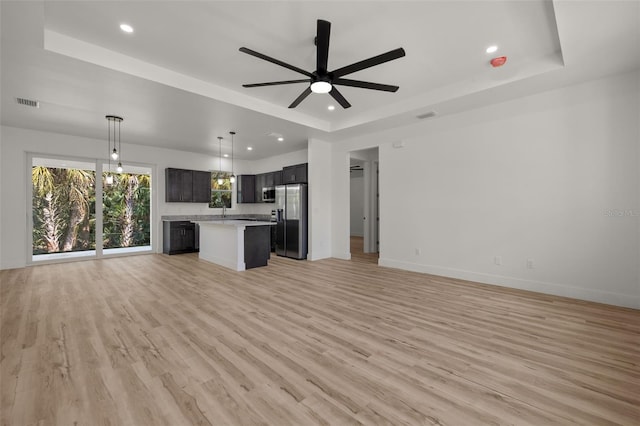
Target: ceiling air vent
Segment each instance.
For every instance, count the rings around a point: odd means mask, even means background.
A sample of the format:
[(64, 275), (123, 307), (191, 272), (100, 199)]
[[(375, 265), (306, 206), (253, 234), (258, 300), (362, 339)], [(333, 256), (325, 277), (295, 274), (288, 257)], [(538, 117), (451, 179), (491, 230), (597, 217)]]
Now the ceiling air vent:
[(31, 107), (39, 108), (39, 102), (37, 101), (24, 98), (15, 98), (17, 99), (17, 103), (23, 105)]
[(436, 113), (435, 111), (430, 111), (425, 113), (417, 115), (416, 118), (420, 119), (424, 119), (433, 117), (437, 114)]

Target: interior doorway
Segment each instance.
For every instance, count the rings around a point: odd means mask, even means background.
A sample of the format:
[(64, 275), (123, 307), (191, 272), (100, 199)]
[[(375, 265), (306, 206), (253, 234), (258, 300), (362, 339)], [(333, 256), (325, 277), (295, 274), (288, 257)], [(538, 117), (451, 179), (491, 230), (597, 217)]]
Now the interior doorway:
[(377, 263), (379, 250), (379, 202), (378, 179), (378, 148), (350, 152), (350, 251), (352, 260)]

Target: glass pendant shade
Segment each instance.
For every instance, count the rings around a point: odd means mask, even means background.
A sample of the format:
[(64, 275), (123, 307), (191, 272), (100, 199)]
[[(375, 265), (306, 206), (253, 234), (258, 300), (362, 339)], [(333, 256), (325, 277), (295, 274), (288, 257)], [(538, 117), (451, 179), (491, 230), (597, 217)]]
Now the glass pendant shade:
[(218, 185), (222, 185), (224, 182), (224, 180), (221, 173), (222, 173), (222, 160), (221, 145), (222, 137), (218, 137), (219, 143), (219, 164), (218, 177), (217, 181)]
[[(117, 172), (121, 173), (123, 170), (120, 153), (121, 153), (121, 148), (120, 125), (124, 118), (113, 115), (108, 115), (104, 117), (108, 120), (108, 162), (109, 173), (106, 177), (106, 183), (109, 185), (113, 184), (113, 177), (111, 174), (111, 159), (116, 160), (120, 159), (117, 166)], [(116, 129), (116, 123), (117, 125), (117, 132)]]
[(230, 130), (231, 140), (231, 170), (230, 183), (235, 183), (236, 179), (234, 172), (233, 164), (234, 158), (234, 137), (236, 133), (237, 132), (231, 131)]

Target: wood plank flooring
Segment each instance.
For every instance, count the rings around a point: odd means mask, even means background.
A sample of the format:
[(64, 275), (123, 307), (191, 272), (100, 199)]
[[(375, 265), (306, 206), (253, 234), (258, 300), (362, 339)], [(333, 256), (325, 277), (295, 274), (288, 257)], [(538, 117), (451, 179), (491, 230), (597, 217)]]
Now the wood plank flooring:
[(316, 425), (379, 424), (406, 425), (550, 424), (640, 425), (640, 311), (620, 308), (378, 267), (371, 264), (333, 259), (311, 262), (272, 257), (269, 266), (238, 273), (199, 260), (196, 255), (146, 255), (113, 259), (41, 266), (0, 272), (1, 320), (1, 425)]
[(350, 247), (351, 259), (352, 261), (376, 264), (378, 263), (379, 256), (378, 253), (364, 253), (364, 237), (350, 236)]

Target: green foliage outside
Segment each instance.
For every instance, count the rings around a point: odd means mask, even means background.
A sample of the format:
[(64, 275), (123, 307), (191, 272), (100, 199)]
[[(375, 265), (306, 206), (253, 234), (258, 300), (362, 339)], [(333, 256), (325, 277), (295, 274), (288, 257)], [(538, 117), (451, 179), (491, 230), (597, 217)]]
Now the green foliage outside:
[(106, 181), (107, 173), (103, 173), (103, 245), (105, 249), (112, 248), (142, 246), (150, 245), (150, 177), (146, 175), (123, 173), (113, 174), (113, 184), (107, 186)]
[[(215, 208), (223, 208), (221, 207), (231, 208), (232, 196), (232, 184), (230, 181), (230, 175), (227, 173), (222, 173), (212, 172), (211, 187), (212, 188), (211, 195), (211, 201), (208, 207)], [(219, 185), (218, 178), (222, 176), (223, 183)]]
[[(96, 245), (95, 230), (95, 186), (96, 172), (87, 170), (33, 166), (32, 171), (33, 197), (32, 204), (33, 230), (33, 255), (88, 250), (94, 250)], [(143, 246), (150, 244), (150, 179), (148, 175), (142, 175), (122, 173), (113, 175), (114, 179), (112, 186), (105, 183), (107, 173), (103, 173), (103, 186), (104, 248)]]

